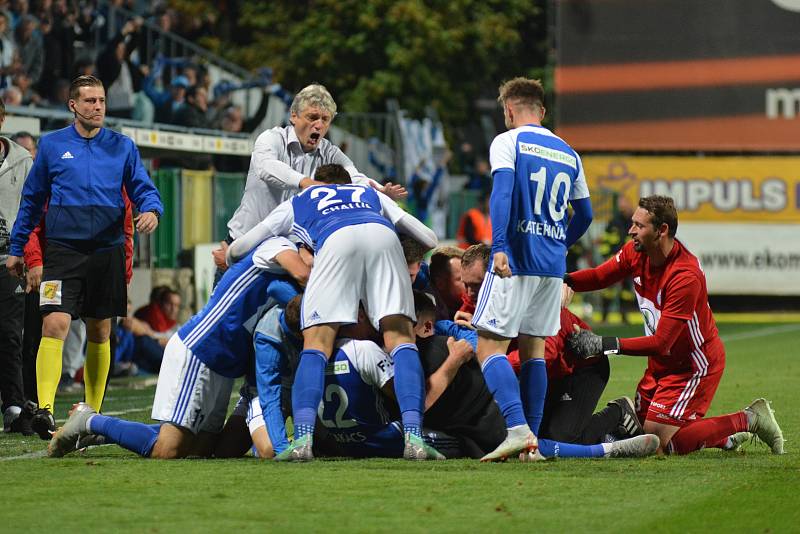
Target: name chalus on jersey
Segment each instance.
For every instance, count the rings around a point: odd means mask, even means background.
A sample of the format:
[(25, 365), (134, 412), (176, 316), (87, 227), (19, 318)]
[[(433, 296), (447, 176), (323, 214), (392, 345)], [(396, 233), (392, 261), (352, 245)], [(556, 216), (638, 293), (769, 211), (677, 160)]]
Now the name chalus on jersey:
[(337, 204), (326, 208), (321, 211), (323, 215), (331, 213), (336, 211), (352, 209), (372, 209), (371, 205), (367, 203), (363, 202), (351, 202), (349, 203)]
[(546, 222), (541, 222), (524, 219), (520, 219), (515, 230), (519, 233), (527, 233), (527, 234), (543, 236), (562, 241), (566, 240), (566, 233), (563, 227), (550, 224)]

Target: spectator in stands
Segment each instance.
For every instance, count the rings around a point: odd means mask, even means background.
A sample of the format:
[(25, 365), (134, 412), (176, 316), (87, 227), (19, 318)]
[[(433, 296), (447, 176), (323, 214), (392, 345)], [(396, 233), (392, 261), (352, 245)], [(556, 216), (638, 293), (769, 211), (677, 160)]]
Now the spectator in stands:
[[(51, 97), (41, 102), (42, 106), (47, 108), (60, 110), (69, 111), (68, 104), (71, 81), (64, 79), (57, 79), (51, 90)], [(42, 127), (43, 130), (48, 131), (56, 130), (68, 126), (72, 121), (68, 118), (60, 118), (52, 117), (44, 120)]]
[(98, 76), (106, 88), (107, 108), (110, 115), (125, 118), (131, 118), (134, 109), (135, 95), (142, 87), (142, 72), (130, 61), (130, 55), (136, 48), (138, 43), (137, 39), (143, 20), (137, 18), (126, 22), (119, 33), (106, 46), (97, 59), (97, 66)]
[(179, 293), (168, 286), (157, 286), (151, 291), (149, 304), (137, 310), (133, 317), (144, 321), (150, 326), (155, 333), (163, 334), (167, 338), (175, 332), (179, 326), (177, 320), (181, 304), (181, 298)]
[(186, 95), (185, 104), (179, 108), (172, 118), (174, 124), (191, 128), (211, 128), (207, 119), (208, 103), (208, 94), (206, 89), (200, 85), (195, 85), (186, 90)]
[(162, 36), (161, 32), (170, 33), (174, 30), (176, 16), (174, 10), (165, 8), (163, 4), (156, 8), (153, 16), (148, 19), (149, 22), (155, 25), (160, 32), (151, 30), (147, 32), (150, 36), (150, 40), (142, 39), (141, 56), (147, 60), (151, 60), (159, 54), (164, 54), (173, 55), (179, 57), (183, 55), (183, 50), (173, 50)]
[(38, 93), (32, 88), (30, 78), (23, 73), (17, 73), (13, 79), (13, 85), (20, 91), (21, 99), (21, 105), (26, 106), (32, 105), (36, 106), (42, 103), (42, 99)]
[(26, 149), (31, 155), (35, 159), (37, 151), (37, 144), (35, 139), (32, 134), (26, 131), (20, 131), (11, 136), (11, 140)]
[(155, 108), (154, 120), (158, 123), (168, 124), (173, 122), (173, 116), (184, 103), (185, 99), (186, 91), (189, 86), (188, 79), (184, 76), (178, 76), (173, 78), (168, 91), (158, 91), (155, 87), (155, 82), (160, 73), (151, 73), (145, 78), (143, 86), (144, 92), (151, 100)]
[(44, 47), (41, 35), (37, 31), (38, 23), (33, 16), (25, 16), (21, 20), (15, 30), (15, 37), (17, 49), (21, 64), (21, 72), (27, 75), (33, 85), (37, 84), (42, 74), (44, 66)]
[(465, 185), (466, 190), (482, 191), (491, 190), (492, 183), (491, 170), (488, 161), (482, 158), (476, 161), (474, 169), (470, 172), (468, 181)]
[[(186, 92), (186, 99), (183, 105), (179, 107), (173, 118), (173, 124), (179, 125), (189, 128), (196, 128), (211, 129), (207, 116), (208, 104), (207, 90), (201, 85), (196, 85), (189, 88)], [(212, 159), (209, 154), (192, 154), (181, 157), (180, 165), (187, 169), (204, 170), (211, 169)], [(161, 160), (165, 162), (168, 160)]]
[[(223, 131), (238, 133), (251, 133), (255, 131), (261, 123), (266, 115), (269, 97), (265, 90), (262, 94), (261, 104), (258, 109), (252, 117), (245, 121), (241, 107), (234, 105), (228, 105), (223, 112), (220, 126)], [(223, 154), (217, 154), (213, 156), (213, 165), (216, 170), (224, 172), (232, 172), (247, 173), (249, 168), (249, 159), (239, 156)]]
[(95, 62), (92, 58), (86, 57), (80, 57), (76, 62), (73, 69), (74, 75), (70, 78), (74, 79), (75, 77), (87, 75), (96, 75), (96, 66)]
[(13, 0), (11, 3), (11, 17), (12, 15), (11, 24), (12, 30), (16, 30), (26, 16), (29, 16), (29, 2), (26, 0)]
[(5, 106), (22, 106), (22, 94), (20, 90), (15, 86), (12, 85), (2, 90), (2, 99)]
[(11, 77), (18, 68), (17, 56), (15, 55), (16, 47), (14, 41), (9, 31), (10, 27), (10, 15), (5, 11), (0, 10), (0, 90), (10, 86), (12, 82)]
[(492, 232), (491, 221), (489, 215), (489, 201), (490, 195), (488, 191), (484, 190), (479, 198), (478, 206), (471, 208), (462, 215), (459, 224), (456, 236), (459, 248), (465, 249), (476, 244), (491, 244), (492, 238)]
[(458, 162), (461, 172), (470, 176), (474, 171), (476, 163), (476, 159), (474, 147), (468, 142), (464, 142), (459, 146), (458, 153)]
[(214, 33), (214, 26), (216, 19), (214, 14), (208, 11), (202, 16), (195, 14), (185, 14), (181, 22), (178, 34), (192, 42), (196, 42), (204, 37), (212, 36)]
[(118, 320), (114, 328), (114, 334), (116, 341), (113, 372), (114, 376), (137, 374), (138, 369), (157, 374), (159, 371), (165, 347), (168, 341), (167, 337), (158, 335), (147, 322), (130, 315), (130, 302), (129, 300), (128, 316)]
[(433, 251), (430, 262), (430, 281), (434, 298), (436, 302), (437, 320), (454, 320), (455, 312), (462, 306), (465, 290), (464, 285), (461, 280), (461, 259), (464, 250), (451, 246), (440, 246)]
[(92, 43), (94, 38), (94, 33), (98, 26), (99, 22), (96, 16), (95, 10), (91, 4), (86, 4), (81, 6), (75, 16), (75, 21), (74, 25), (75, 33), (75, 42), (78, 47), (88, 49)]
[[(52, 9), (53, 15), (41, 19), (40, 29), (42, 34), (44, 51), (44, 63), (46, 67), (43, 72), (37, 87), (38, 93), (48, 100), (53, 100), (56, 84), (60, 79), (69, 79), (74, 61), (74, 32), (73, 25), (67, 23), (66, 4), (62, 2), (54, 5)], [(63, 99), (62, 104), (68, 99)]]
[(60, 78), (54, 82), (50, 92), (50, 96), (43, 102), (43, 106), (54, 109), (68, 110), (67, 104), (69, 97), (70, 81), (64, 78)]
[(209, 87), (206, 78), (207, 71), (190, 62), (186, 62), (178, 69), (179, 75), (185, 76), (189, 82), (189, 86), (201, 85), (208, 91)]

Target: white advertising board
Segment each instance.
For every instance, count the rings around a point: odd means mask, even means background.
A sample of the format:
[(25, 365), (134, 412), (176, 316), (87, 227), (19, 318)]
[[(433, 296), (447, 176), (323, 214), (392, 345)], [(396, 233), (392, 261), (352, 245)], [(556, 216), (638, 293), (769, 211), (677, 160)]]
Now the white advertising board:
[(800, 295), (800, 225), (792, 224), (679, 223), (677, 236), (699, 260), (706, 276), (709, 293), (724, 295)]

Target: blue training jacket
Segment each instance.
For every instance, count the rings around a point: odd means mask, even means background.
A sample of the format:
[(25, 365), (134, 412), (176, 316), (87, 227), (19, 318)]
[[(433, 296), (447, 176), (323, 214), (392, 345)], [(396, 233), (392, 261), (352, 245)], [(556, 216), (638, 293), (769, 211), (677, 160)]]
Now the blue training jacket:
[(41, 137), (37, 156), (23, 187), (19, 213), (12, 231), (10, 255), (21, 256), (31, 232), (39, 222), (45, 205), (49, 201), (45, 223), (47, 239), (75, 249), (91, 251), (115, 246), (124, 243), (124, 217), (125, 211), (122, 189), (123, 185), (131, 201), (139, 212), (156, 211), (161, 217), (163, 209), (159, 193), (143, 166), (136, 146), (132, 140), (123, 134), (104, 128), (93, 138), (85, 138), (72, 125)]

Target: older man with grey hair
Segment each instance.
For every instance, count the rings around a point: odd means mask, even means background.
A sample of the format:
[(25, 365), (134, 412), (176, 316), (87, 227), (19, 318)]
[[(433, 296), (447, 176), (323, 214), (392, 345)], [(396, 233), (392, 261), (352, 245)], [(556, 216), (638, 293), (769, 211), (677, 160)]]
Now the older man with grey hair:
[[(227, 243), (241, 236), (261, 221), (282, 202), (297, 194), (302, 189), (314, 184), (313, 175), (318, 167), (328, 164), (339, 164), (347, 170), (354, 183), (370, 184), (395, 199), (405, 195), (405, 190), (400, 186), (388, 184), (381, 187), (361, 173), (352, 162), (340, 149), (325, 138), (337, 110), (336, 103), (326, 88), (319, 84), (311, 84), (302, 89), (295, 97), (290, 108), (290, 124), (285, 127), (275, 127), (260, 134), (255, 143), (242, 201), (228, 224), (229, 234)], [(214, 251), (215, 262), (219, 268), (224, 269), (226, 243), (222, 243), (222, 248)]]

